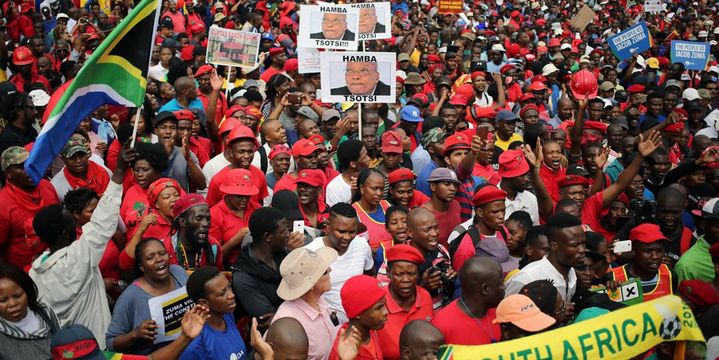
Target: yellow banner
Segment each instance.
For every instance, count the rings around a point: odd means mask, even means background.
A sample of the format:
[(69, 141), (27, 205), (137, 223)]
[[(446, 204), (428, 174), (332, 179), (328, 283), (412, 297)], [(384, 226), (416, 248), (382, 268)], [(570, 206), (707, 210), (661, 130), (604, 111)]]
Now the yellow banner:
[(655, 300), (631, 306), (585, 321), (529, 337), (487, 345), (475, 346), (467, 346), (449, 345), (440, 351), (442, 360), (454, 359), (491, 360), (588, 359), (627, 359), (644, 353), (662, 342), (684, 340), (705, 341), (692, 312), (677, 296), (666, 296)]

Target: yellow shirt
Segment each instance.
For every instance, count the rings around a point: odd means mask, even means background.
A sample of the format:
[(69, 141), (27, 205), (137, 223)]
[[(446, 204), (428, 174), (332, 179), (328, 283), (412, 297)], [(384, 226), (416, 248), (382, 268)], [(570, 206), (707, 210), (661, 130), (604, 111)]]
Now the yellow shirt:
[(514, 133), (507, 141), (501, 140), (495, 133), (495, 136), (494, 145), (500, 148), (504, 151), (506, 151), (511, 143), (518, 141), (522, 142), (523, 141), (523, 137), (516, 133)]

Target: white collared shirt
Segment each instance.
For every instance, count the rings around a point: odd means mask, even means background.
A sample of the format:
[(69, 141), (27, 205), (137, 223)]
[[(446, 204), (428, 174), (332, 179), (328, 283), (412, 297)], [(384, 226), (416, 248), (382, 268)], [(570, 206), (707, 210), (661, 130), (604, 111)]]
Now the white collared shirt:
[(511, 214), (516, 211), (525, 211), (530, 215), (533, 225), (540, 225), (539, 218), (538, 204), (536, 196), (532, 193), (528, 191), (517, 192), (515, 199), (513, 201), (507, 197), (505, 200), (506, 209), (505, 216), (505, 220), (508, 219)]
[(565, 302), (571, 301), (576, 289), (577, 279), (575, 271), (572, 267), (568, 274), (568, 283), (555, 267), (551, 264), (546, 256), (542, 260), (536, 261), (528, 264), (512, 278), (509, 281), (506, 285), (505, 293), (508, 295), (517, 294), (521, 289), (525, 285), (538, 280), (547, 280), (551, 281)]

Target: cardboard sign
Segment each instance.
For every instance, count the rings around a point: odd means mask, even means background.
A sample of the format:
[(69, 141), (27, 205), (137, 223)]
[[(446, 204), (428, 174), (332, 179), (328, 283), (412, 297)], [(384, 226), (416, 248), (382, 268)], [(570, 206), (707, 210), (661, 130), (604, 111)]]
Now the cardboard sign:
[(604, 286), (592, 287), (590, 291), (601, 293), (606, 293), (612, 301), (619, 302), (629, 305), (639, 304), (643, 302), (643, 292), (640, 280), (638, 279), (623, 282), (618, 285), (616, 290), (612, 290), (608, 289)]
[(644, 9), (645, 13), (655, 14), (659, 14), (663, 11), (665, 6), (661, 0), (645, 0), (644, 5)]
[(358, 26), (359, 40), (388, 39), (392, 37), (391, 30), (391, 6), (389, 2), (379, 2), (375, 3), (369, 2), (367, 3), (358, 3), (350, 4), (351, 7), (359, 9), (359, 21)]
[(154, 342), (155, 344), (174, 340), (179, 337), (181, 330), (181, 320), (185, 313), (194, 306), (194, 302), (189, 298), (185, 286), (163, 295), (151, 298), (148, 301), (151, 317), (156, 322), (157, 328), (157, 332)]
[(443, 14), (457, 14), (463, 12), (463, 0), (439, 0), (438, 7), (438, 13)]
[(298, 62), (298, 71), (300, 74), (313, 73), (319, 73), (321, 69), (320, 68), (320, 50), (313, 48), (297, 48)]
[(261, 34), (221, 28), (219, 27), (211, 27), (209, 31), (207, 49), (207, 63), (240, 67), (254, 67), (257, 63)]
[(670, 57), (673, 64), (678, 62), (683, 64), (687, 70), (698, 70), (700, 71), (705, 70), (707, 64), (709, 60), (710, 50), (710, 44), (706, 42), (680, 41), (671, 41)]
[(357, 50), (359, 37), (359, 9), (346, 5), (340, 5), (333, 4), (329, 5), (301, 5), (299, 15), (303, 21), (300, 22), (298, 38), (298, 47), (351, 50)]
[(320, 55), (322, 100), (329, 103), (336, 102), (385, 103), (394, 103), (396, 91), (396, 54), (388, 52), (322, 52)]
[(635, 54), (638, 54), (651, 48), (651, 36), (645, 22), (641, 22), (607, 39), (609, 46), (615, 56), (620, 60), (625, 60), (631, 57)]
[(580, 32), (584, 30), (593, 20), (596, 14), (590, 7), (585, 4), (576, 15), (572, 18), (571, 22), (571, 26), (580, 30)]

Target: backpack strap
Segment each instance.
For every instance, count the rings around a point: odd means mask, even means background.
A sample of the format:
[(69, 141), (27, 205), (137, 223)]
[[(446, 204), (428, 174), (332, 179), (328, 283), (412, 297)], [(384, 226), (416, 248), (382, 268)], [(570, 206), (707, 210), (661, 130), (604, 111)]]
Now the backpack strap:
[(263, 173), (267, 173), (268, 167), (268, 159), (266, 150), (264, 146), (260, 146), (262, 147), (259, 147), (258, 151), (260, 154), (260, 167)]

